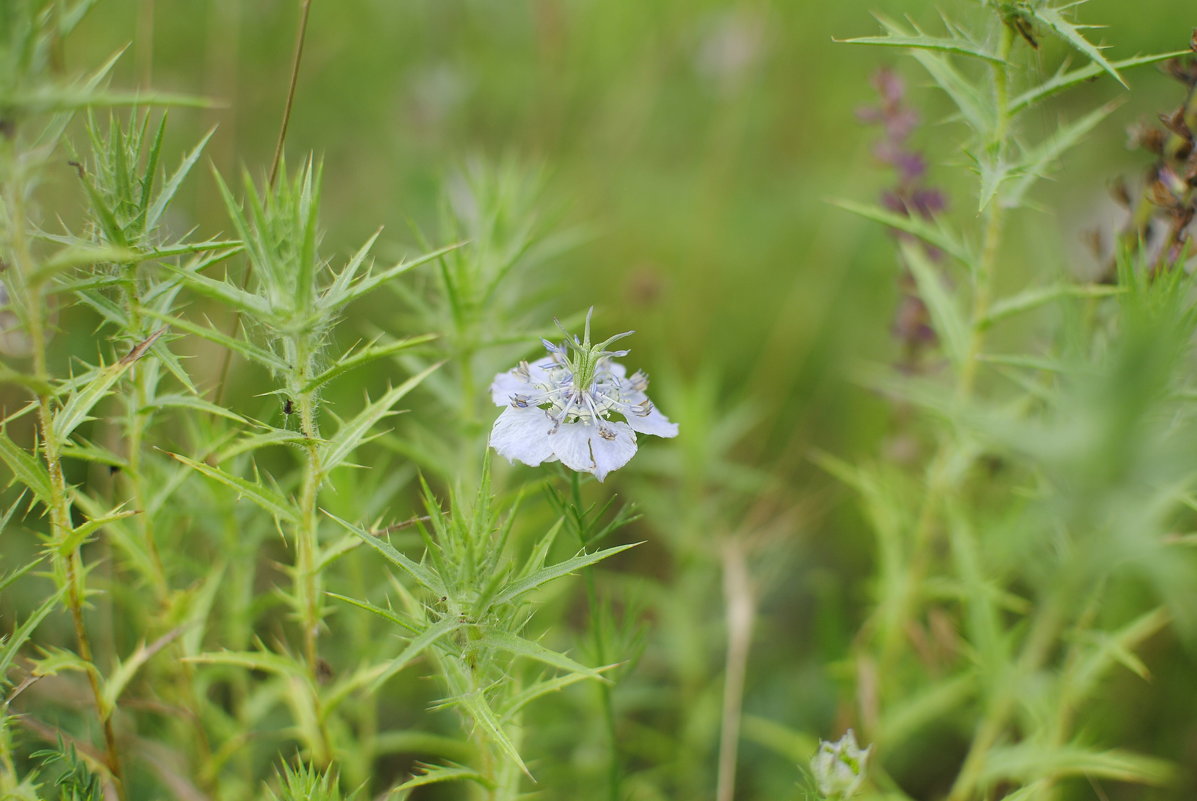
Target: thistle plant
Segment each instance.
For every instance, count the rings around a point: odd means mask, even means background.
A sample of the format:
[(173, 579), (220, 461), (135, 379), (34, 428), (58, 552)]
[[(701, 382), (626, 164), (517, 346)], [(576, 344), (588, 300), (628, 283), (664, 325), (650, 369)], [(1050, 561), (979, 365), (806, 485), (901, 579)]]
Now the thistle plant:
[[(493, 506), (488, 462), (483, 465), (482, 480), (471, 504), (454, 492), (449, 512), (442, 510), (426, 484), (424, 489), (429, 525), (419, 525), (427, 558), (418, 563), (367, 531), (341, 523), (419, 588), (415, 594), (396, 581), (391, 586), (401, 595), (403, 611), (338, 596), (381, 617), (403, 630), (407, 645), (374, 679), (379, 684), (426, 652), (433, 657), (446, 694), (438, 705), (457, 709), (464, 720), (477, 761), (476, 766), (429, 765), (400, 789), (449, 780), (471, 781), (485, 790), (485, 797), (499, 800), (519, 797), (521, 775), (534, 776), (521, 754), (523, 708), (533, 701), (582, 680), (606, 681), (601, 674), (614, 665), (588, 667), (537, 642), (527, 630), (533, 621), (531, 595), (545, 584), (631, 548), (631, 544), (581, 552), (554, 564), (546, 560), (566, 520), (560, 517), (524, 558), (512, 553), (510, 542), (519, 500), (502, 513)], [(523, 667), (529, 663), (554, 670), (550, 675), (530, 675)]]
[[(848, 203), (849, 208), (902, 232), (897, 247), (914, 280), (949, 372), (943, 377), (869, 375), (869, 382), (922, 409), (933, 427), (934, 452), (915, 481), (890, 464), (851, 465), (829, 458), (823, 464), (857, 490), (875, 531), (878, 580), (872, 615), (856, 641), (857, 718), (890, 775), (879, 783), (894, 790), (917, 779), (914, 766), (887, 762), (887, 751), (947, 721), (967, 744), (963, 761), (939, 772), (951, 801), (995, 796), (1001, 787), (1023, 788), (1009, 797), (1060, 798), (1069, 776), (1161, 783), (1170, 771), (1158, 758), (1094, 746), (1082, 735), (1083, 698), (1091, 697), (1103, 676), (1119, 663), (1143, 675), (1146, 668), (1130, 651), (1179, 614), (1179, 563), (1167, 569), (1162, 524), (1183, 505), (1174, 489), (1136, 500), (1124, 447), (1159, 459), (1167, 448), (1151, 421), (1172, 406), (1167, 388), (1183, 380), (1174, 359), (1192, 345), (1192, 318), (1177, 281), (1150, 282), (1157, 269), (1130, 255), (1119, 258), (1119, 289), (1078, 283), (1063, 274), (1011, 295), (998, 295), (1000, 273), (1010, 267), (1005, 238), (1008, 218), (1021, 213), (1038, 183), (1072, 147), (1099, 127), (1115, 106), (1110, 102), (1048, 131), (1038, 131), (1027, 112), (1091, 77), (1104, 76), (1125, 87), (1124, 70), (1178, 56), (1176, 52), (1111, 61), (1085, 35), (1076, 3), (986, 3), (972, 25), (945, 21), (940, 35), (880, 17), (886, 35), (849, 41), (905, 49), (947, 96), (962, 134), (960, 147), (976, 175), (974, 231), (962, 230), (946, 219)], [(1001, 353), (989, 339), (1001, 323), (1042, 312), (1045, 307), (1059, 308), (1064, 329), (1056, 353)], [(1027, 59), (1046, 38), (1056, 38), (1088, 63), (1040, 78)], [(1103, 595), (1142, 572), (1157, 591), (1156, 599), (1117, 612), (1102, 605)], [(1115, 439), (1082, 435), (1065, 446), (1062, 432), (1083, 418)], [(1172, 487), (1190, 482), (1194, 467), (1168, 459)], [(1128, 360), (1144, 359), (1145, 381), (1123, 387)], [(1001, 463), (1003, 486), (991, 488), (985, 468), (989, 459)], [(1140, 336), (1157, 329), (1159, 349), (1148, 358)], [(1081, 510), (1101, 496), (1106, 516)], [(943, 252), (947, 280), (929, 255)], [(1025, 559), (1039, 560), (1033, 572), (1015, 568)], [(1054, 431), (1051, 443), (1031, 444)], [(1118, 655), (1101, 645), (1117, 642)]]

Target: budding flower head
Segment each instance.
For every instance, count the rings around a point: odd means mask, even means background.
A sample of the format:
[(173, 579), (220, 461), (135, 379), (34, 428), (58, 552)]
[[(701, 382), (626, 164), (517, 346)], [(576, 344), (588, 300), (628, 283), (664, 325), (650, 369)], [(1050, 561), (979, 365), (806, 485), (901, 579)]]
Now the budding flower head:
[(836, 743), (821, 741), (818, 752), (811, 761), (811, 768), (820, 793), (827, 799), (849, 799), (857, 792), (864, 779), (867, 759), (872, 746), (861, 751), (856, 741), (853, 730), (849, 729)]
[(597, 343), (591, 343), (591, 309), (587, 315), (583, 338), (565, 332), (566, 340), (559, 344), (543, 340), (548, 357), (535, 363), (522, 362), (510, 371), (497, 375), (490, 388), (495, 405), (506, 407), (493, 426), (489, 443), (502, 456), (531, 466), (558, 460), (575, 471), (593, 473), (601, 482), (608, 473), (626, 464), (637, 451), (636, 432), (673, 438), (677, 434), (678, 426), (659, 412), (645, 394), (649, 378), (641, 371), (629, 377), (625, 368), (613, 359), (627, 355), (628, 350), (608, 350), (610, 345), (634, 332), (627, 331)]

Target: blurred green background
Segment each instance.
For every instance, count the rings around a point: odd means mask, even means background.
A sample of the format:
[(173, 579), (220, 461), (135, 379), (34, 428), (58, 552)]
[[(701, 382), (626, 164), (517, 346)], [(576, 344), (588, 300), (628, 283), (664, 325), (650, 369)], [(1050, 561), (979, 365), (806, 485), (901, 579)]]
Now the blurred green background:
[[(875, 100), (868, 78), (883, 64), (897, 67), (925, 122), (913, 141), (928, 154), (932, 181), (946, 188), (950, 214), (967, 230), (975, 208), (974, 181), (946, 104), (902, 52), (836, 44), (832, 38), (877, 34), (871, 10), (936, 26), (938, 10), (964, 18), (976, 3), (885, 0), (840, 3), (686, 0), (314, 0), (287, 148), (293, 162), (311, 150), (325, 158), (325, 253), (350, 253), (381, 224), (386, 226), (380, 253), (399, 252), (416, 239), (408, 225), (433, 233), (444, 182), (473, 160), (519, 162), (545, 174), (544, 217), (558, 227), (585, 232), (582, 242), (544, 267), (543, 280), (555, 288), (550, 312), (563, 317), (593, 303), (600, 332), (637, 329), (630, 363), (653, 372), (655, 397), (667, 413), (706, 391), (712, 410), (753, 409), (752, 422), (730, 449), (736, 459), (771, 474), (803, 511), (771, 568), (749, 681), (747, 711), (813, 730), (812, 714), (831, 728), (836, 700), (821, 665), (844, 651), (866, 591), (869, 540), (841, 488), (808, 460), (816, 448), (850, 459), (882, 451), (892, 410), (849, 376), (862, 361), (887, 362), (897, 353), (889, 333), (897, 291), (897, 265), (885, 230), (829, 205), (831, 197), (871, 202), (892, 178), (870, 155), (876, 131), (858, 124), (854, 110)], [(213, 97), (220, 108), (172, 111), (171, 139), (181, 152), (211, 124), (219, 127), (207, 154), (226, 177), (243, 165), (260, 176), (269, 166), (280, 121), (300, 3), (277, 0), (181, 2), (105, 0), (71, 43), (73, 65), (86, 68), (131, 41), (113, 83)], [(1127, 125), (1170, 107), (1179, 98), (1175, 85), (1150, 67), (1130, 73), (1130, 94), (1104, 79), (1077, 90), (1031, 119), (1045, 129), (1119, 96), (1127, 101), (1034, 197), (1045, 210), (1012, 215), (1003, 291), (1042, 276), (1087, 272), (1095, 263), (1082, 244), (1083, 231), (1114, 219), (1106, 188), (1117, 176), (1136, 175), (1147, 161), (1125, 147)], [(1085, 20), (1107, 24), (1111, 58), (1185, 47), (1195, 21), (1191, 0), (1153, 0), (1150, 5), (1094, 0), (1082, 9)], [(211, 179), (202, 175), (189, 186), (191, 218), (177, 221), (207, 235), (228, 229)], [(744, 796), (790, 789), (794, 776), (780, 771)], [(1065, 54), (1046, 42), (1035, 66), (1053, 71)], [(707, 432), (683, 429), (680, 451)], [(765, 758), (749, 748), (745, 762)]]
[[(442, 183), (472, 159), (517, 161), (546, 172), (544, 208), (560, 227), (583, 226), (589, 238), (548, 267), (545, 278), (559, 288), (559, 316), (594, 303), (601, 330), (637, 329), (633, 361), (680, 379), (710, 371), (725, 396), (750, 398), (762, 415), (751, 452), (754, 459), (779, 457), (794, 467), (811, 442), (835, 451), (870, 447), (885, 423), (866, 395), (839, 385), (844, 371), (858, 356), (886, 360), (896, 272), (886, 232), (827, 204), (829, 197), (871, 201), (890, 179), (869, 154), (874, 131), (857, 123), (853, 109), (874, 100), (868, 78), (881, 64), (895, 65), (909, 81), (914, 102), (927, 111), (914, 143), (927, 150), (933, 180), (946, 184), (951, 212), (968, 224), (972, 188), (945, 105), (901, 51), (846, 46), (831, 39), (878, 33), (871, 11), (936, 24), (937, 9), (965, 18), (975, 4), (896, 1), (825, 3), (706, 0), (530, 0), (524, 3), (483, 0), (314, 0), (287, 149), (294, 161), (311, 150), (325, 158), (325, 251), (344, 254), (384, 224), (384, 241), (410, 242), (409, 222), (431, 233)], [(273, 0), (164, 3), (147, 0), (105, 0), (73, 41), (70, 56), (82, 67), (130, 43), (114, 82), (207, 96), (223, 104), (217, 110), (172, 112), (171, 134), (182, 149), (210, 124), (219, 126), (208, 155), (225, 176), (243, 165), (261, 175), (270, 161), (281, 115), (300, 3)], [(1067, 97), (1080, 110), (1103, 98), (1127, 95), (1129, 101), (1068, 165), (1044, 216), (1020, 215), (1015, 227), (1058, 229), (1064, 252), (1036, 236), (1037, 271), (1086, 268), (1078, 232), (1113, 213), (1102, 191), (1114, 176), (1139, 169), (1143, 160), (1125, 150), (1124, 124), (1175, 102), (1172, 84), (1147, 67), (1131, 75), (1133, 94), (1104, 81)], [(1085, 19), (1109, 24), (1110, 57), (1184, 47), (1189, 38), (1191, 6), (1182, 0), (1153, 1), (1150, 16), (1118, 0), (1093, 0), (1084, 9)], [(227, 229), (209, 177), (193, 181), (195, 223), (205, 232)], [(1049, 44), (1038, 54), (1044, 70), (1054, 69), (1062, 54)]]

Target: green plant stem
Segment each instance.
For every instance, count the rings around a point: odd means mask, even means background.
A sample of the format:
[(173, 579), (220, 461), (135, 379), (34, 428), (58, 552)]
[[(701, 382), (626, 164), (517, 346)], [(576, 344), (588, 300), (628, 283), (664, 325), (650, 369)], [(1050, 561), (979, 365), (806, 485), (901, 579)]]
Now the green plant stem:
[[(957, 395), (960, 400), (967, 400), (972, 393), (986, 328), (984, 323), (991, 303), (993, 275), (1001, 240), (1004, 207), (999, 193), (990, 200), (985, 210), (986, 219), (981, 253), (973, 277), (973, 298), (969, 346), (958, 380)], [(1009, 58), (1015, 35), (1013, 27), (1002, 23), (998, 56), (1001, 62), (992, 64), (994, 98), (996, 119), (992, 137), (986, 148), (990, 158), (1000, 164), (1004, 158), (1010, 123), (1008, 78)]]
[[(147, 384), (147, 370), (144, 366), (135, 364), (131, 369), (133, 373), (134, 393), (133, 403), (127, 410), (126, 428), (128, 469), (125, 473), (129, 491), (136, 509), (140, 529), (154, 572), (151, 578), (159, 605), (166, 602), (169, 590), (166, 574), (156, 540), (152, 516), (148, 510), (148, 496), (142, 471), (142, 453), (147, 421), (144, 411), (148, 407), (149, 391)], [(123, 283), (127, 312), (129, 316), (130, 334), (140, 339), (142, 323), (136, 270), (137, 266), (130, 266), (130, 278)]]
[[(608, 798), (612, 801), (618, 801), (621, 797), (621, 761), (611, 685), (605, 682), (598, 682), (598, 689), (601, 707), (608, 738), (609, 753), (608, 770)], [(600, 607), (593, 565), (586, 567), (583, 571), (592, 624), (591, 629), (595, 657), (600, 666), (607, 663), (606, 645), (602, 621), (597, 618)], [(581, 495), (579, 473), (569, 471), (572, 502), (577, 516), (576, 531), (580, 546), (584, 549), (590, 544), (586, 537), (586, 525)]]
[(332, 757), (330, 741), (323, 715), (319, 687), (322, 679), (318, 649), (318, 637), (321, 624), (320, 592), (317, 559), (319, 551), (318, 534), (318, 496), (323, 479), (316, 408), (315, 392), (303, 390), (310, 378), (314, 350), (304, 334), (292, 340), (292, 364), (296, 366), (290, 383), (303, 437), (304, 468), (300, 499), (299, 521), (296, 530), (295, 591), (301, 625), (304, 657), (311, 689), (311, 701), (317, 729), (314, 747), (316, 762), (325, 766)]
[[(952, 440), (944, 438), (928, 469), (928, 483), (914, 528), (912, 548), (904, 591), (897, 600), (898, 608), (887, 616), (893, 623), (883, 629), (879, 675), (893, 675), (889, 668), (898, 656), (906, 625), (915, 611), (918, 588), (930, 565), (935, 526), (945, 493), (953, 490), (955, 474), (950, 471)], [(973, 287), (969, 344), (957, 378), (956, 397), (962, 403), (970, 399), (975, 389), (976, 377), (985, 335), (985, 321), (992, 299), (992, 284), (1003, 231), (1003, 207), (1000, 197), (994, 197), (986, 207), (982, 249), (973, 273)], [(993, 94), (995, 103), (995, 126), (986, 148), (989, 157), (1000, 162), (1004, 155), (1010, 125), (1008, 71), (1008, 61), (1016, 32), (1009, 26), (1001, 23), (1001, 37), (998, 52), (999, 62), (992, 65)]]
[[(50, 505), (51, 547), (57, 566), (67, 585), (67, 603), (77, 641), (78, 656), (89, 667), (86, 671), (95, 707), (105, 738), (105, 760), (121, 800), (128, 799), (119, 749), (111, 717), (103, 699), (99, 668), (95, 665), (92, 648), (84, 617), (86, 591), (84, 585), (85, 572), (79, 545), (64, 553), (59, 547), (71, 534), (71, 501), (62, 468), (59, 443), (53, 427), (54, 418), (51, 395), (39, 391), (37, 398), (42, 455), (50, 478)], [(12, 251), (25, 302), (26, 322), (30, 338), (34, 378), (39, 386), (48, 386), (50, 379), (47, 358), (47, 345), (44, 297), (40, 283), (33, 283), (35, 263), (26, 235), (27, 221), (23, 191), (18, 179), (15, 155), (8, 141), (5, 154), (8, 158), (5, 194), (10, 216)]]
[(1026, 678), (1043, 664), (1063, 625), (1066, 602), (1070, 595), (1066, 586), (1056, 588), (1036, 616), (1022, 652), (1012, 671), (1003, 675), (997, 691), (988, 703), (985, 715), (973, 738), (961, 769), (947, 797), (947, 801), (969, 801), (979, 788), (987, 757), (1002, 736), (1023, 692)]

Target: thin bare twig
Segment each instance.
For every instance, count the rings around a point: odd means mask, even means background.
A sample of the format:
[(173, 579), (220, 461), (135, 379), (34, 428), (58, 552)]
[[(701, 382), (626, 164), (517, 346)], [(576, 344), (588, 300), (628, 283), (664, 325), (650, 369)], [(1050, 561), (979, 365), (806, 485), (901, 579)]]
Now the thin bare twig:
[(755, 611), (755, 605), (744, 547), (738, 536), (726, 539), (722, 550), (723, 586), (728, 628), (723, 701), (723, 711), (717, 774), (717, 801), (732, 801), (735, 793), (735, 783), (745, 680)]

